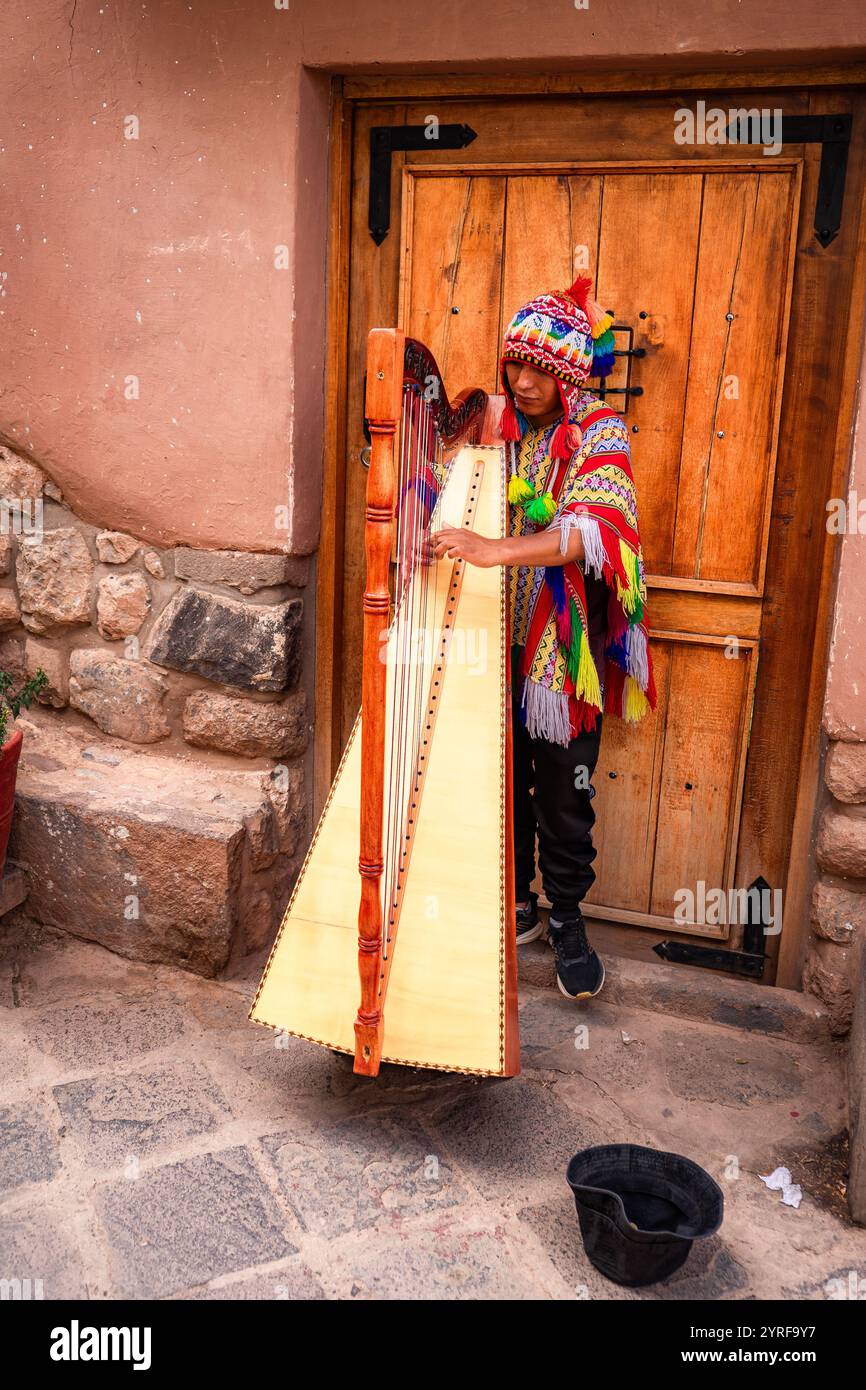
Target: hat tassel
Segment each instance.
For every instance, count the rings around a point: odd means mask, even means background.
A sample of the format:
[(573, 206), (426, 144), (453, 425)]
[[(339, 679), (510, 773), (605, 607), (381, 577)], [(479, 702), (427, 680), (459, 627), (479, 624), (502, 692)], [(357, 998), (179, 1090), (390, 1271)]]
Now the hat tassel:
[(572, 435), (570, 427), (564, 420), (557, 427), (552, 436), (550, 448), (551, 457), (557, 459), (570, 459), (573, 452), (570, 442)]
[(522, 438), (513, 401), (508, 398), (500, 420), (500, 433), (503, 440), (511, 442), (517, 442)]
[[(576, 302), (586, 315), (592, 328), (597, 329), (606, 317), (610, 321), (605, 327), (609, 327), (613, 320), (607, 313), (589, 293), (592, 286), (592, 277), (587, 275), (577, 277), (567, 292), (568, 296)], [(606, 329), (602, 328), (599, 332), (593, 332), (595, 338)]]

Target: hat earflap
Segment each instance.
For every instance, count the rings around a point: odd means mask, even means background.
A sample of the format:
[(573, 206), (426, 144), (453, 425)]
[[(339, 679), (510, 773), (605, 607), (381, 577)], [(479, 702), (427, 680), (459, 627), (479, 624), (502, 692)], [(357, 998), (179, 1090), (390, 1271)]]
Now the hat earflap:
[(503, 440), (510, 442), (517, 442), (522, 438), (512, 393), (506, 377), (504, 363), (502, 373), (503, 384), (505, 388), (506, 402), (500, 421), (500, 434)]
[(583, 310), (590, 324), (592, 336), (592, 365), (590, 375), (604, 378), (612, 371), (615, 360), (614, 354), (615, 342), (612, 327), (614, 321), (611, 314), (603, 310), (596, 300), (591, 297), (589, 292), (592, 286), (592, 277), (588, 275), (578, 276), (566, 293)]

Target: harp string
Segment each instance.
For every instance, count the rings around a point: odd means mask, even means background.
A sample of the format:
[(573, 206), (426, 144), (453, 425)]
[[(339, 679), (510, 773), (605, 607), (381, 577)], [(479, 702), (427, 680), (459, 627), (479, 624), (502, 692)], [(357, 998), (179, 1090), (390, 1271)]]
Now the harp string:
[(411, 542), (411, 479), (415, 465), (417, 446), (417, 413), (415, 395), (405, 387), (399, 472), (397, 480), (398, 498), (393, 639), (389, 651), (394, 664), (389, 674), (391, 693), (388, 782), (385, 790), (388, 809), (385, 869), (383, 884), (383, 960), (387, 957), (398, 876), (401, 828), (399, 787), (402, 780), (405, 728), (400, 714), (404, 695), (406, 643), (411, 624), (407, 617), (410, 578), (406, 563), (406, 548)]
[(397, 718), (397, 693), (400, 671), (399, 661), (401, 641), (400, 625), (403, 597), (402, 592), (405, 507), (405, 484), (408, 473), (408, 462), (413, 446), (414, 422), (411, 396), (408, 400), (404, 387), (399, 469), (397, 481), (398, 492), (396, 545), (397, 565), (395, 584), (393, 634), (385, 655), (394, 660), (394, 667), (387, 672), (390, 695), (390, 723), (385, 726), (389, 730), (388, 767), (385, 790), (385, 801), (387, 808), (387, 823), (384, 852), (383, 895), (382, 909), (385, 941), (387, 941), (394, 876), (395, 832), (394, 825), (397, 808), (395, 791), (396, 769), (399, 762), (399, 722)]
[(433, 667), (435, 638), (438, 633), (436, 563), (430, 551), (430, 535), (439, 499), (439, 479), (442, 475), (443, 455), (432, 408), (415, 385), (405, 385), (397, 484), (396, 565), (390, 651), (393, 668), (389, 673), (390, 731), (385, 789), (386, 827), (383, 861), (383, 963), (390, 953), (403, 872), (417, 808), (413, 801), (427, 706), (427, 695)]

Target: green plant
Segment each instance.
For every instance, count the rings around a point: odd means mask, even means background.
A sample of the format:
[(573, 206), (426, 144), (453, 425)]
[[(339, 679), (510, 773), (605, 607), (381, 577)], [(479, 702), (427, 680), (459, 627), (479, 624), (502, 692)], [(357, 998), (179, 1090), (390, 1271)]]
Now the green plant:
[(10, 710), (13, 718), (17, 718), (22, 707), (28, 709), (32, 701), (49, 683), (47, 673), (39, 666), (34, 676), (28, 679), (17, 693), (10, 693), (12, 689), (12, 678), (7, 672), (0, 670), (0, 749), (6, 742)]

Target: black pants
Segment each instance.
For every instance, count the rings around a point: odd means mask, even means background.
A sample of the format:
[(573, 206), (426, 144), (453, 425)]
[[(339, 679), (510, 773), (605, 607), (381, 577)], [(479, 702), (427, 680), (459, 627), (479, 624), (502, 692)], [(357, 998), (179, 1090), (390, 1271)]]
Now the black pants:
[(594, 731), (576, 736), (566, 747), (529, 736), (521, 720), (517, 700), (517, 667), (521, 649), (515, 646), (512, 650), (513, 698), (512, 713), (513, 739), (513, 796), (516, 902), (527, 902), (535, 871), (535, 843), (538, 836), (539, 862), (544, 890), (552, 906), (552, 915), (561, 921), (576, 914), (596, 877), (592, 865), (596, 852), (590, 835), (596, 817), (591, 803), (594, 792), (590, 784), (598, 758), (603, 718), (600, 714)]

